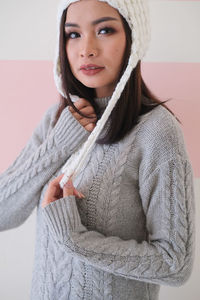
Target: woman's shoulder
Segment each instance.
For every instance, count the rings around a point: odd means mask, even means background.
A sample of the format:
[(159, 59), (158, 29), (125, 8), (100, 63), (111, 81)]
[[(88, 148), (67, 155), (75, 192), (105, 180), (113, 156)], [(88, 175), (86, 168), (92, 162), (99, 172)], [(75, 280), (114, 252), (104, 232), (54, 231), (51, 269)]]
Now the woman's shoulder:
[(184, 138), (180, 123), (173, 114), (166, 108), (162, 104), (153, 109), (149, 112), (141, 116), (138, 126), (139, 126), (138, 130), (137, 139), (141, 147), (142, 147), (151, 153), (152, 151), (157, 152), (164, 152), (170, 154), (174, 153), (182, 155), (186, 154), (186, 150)]
[(51, 121), (52, 122), (56, 115), (59, 108), (59, 103), (55, 103), (51, 105), (44, 111), (41, 121), (40, 119), (40, 124), (43, 124), (50, 125)]
[(149, 112), (141, 116), (139, 122), (140, 132), (147, 136), (151, 135), (150, 136), (154, 135), (158, 137), (162, 137), (166, 135), (170, 135), (175, 133), (179, 135), (182, 134), (181, 124), (180, 123), (174, 114), (167, 109), (167, 108), (162, 105), (158, 105), (158, 106), (154, 108)]
[(54, 103), (48, 107), (44, 113), (42, 118), (35, 129), (34, 132), (37, 136), (41, 136), (41, 139), (44, 140), (48, 135), (52, 129), (54, 125), (54, 121), (59, 107), (59, 103)]
[(57, 103), (59, 102), (55, 103), (49, 106), (45, 112), (44, 117), (44, 119), (54, 119), (54, 116), (55, 118), (57, 112), (59, 108), (59, 103)]

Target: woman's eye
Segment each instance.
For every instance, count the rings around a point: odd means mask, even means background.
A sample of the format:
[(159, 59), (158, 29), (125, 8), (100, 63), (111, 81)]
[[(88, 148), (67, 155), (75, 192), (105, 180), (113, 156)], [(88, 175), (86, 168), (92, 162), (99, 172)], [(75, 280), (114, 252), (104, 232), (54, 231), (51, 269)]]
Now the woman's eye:
[(67, 39), (71, 38), (69, 39), (74, 39), (78, 37), (80, 35), (76, 32), (72, 32), (68, 33), (65, 32), (65, 36)]
[(115, 30), (114, 29), (109, 27), (106, 27), (99, 30), (100, 35), (101, 34), (107, 34), (115, 32)]
[[(108, 27), (105, 27), (101, 29), (97, 32), (100, 34), (104, 34), (102, 35), (109, 34), (114, 32), (116, 31), (112, 28)], [(75, 39), (81, 36), (80, 35), (80, 34), (76, 32), (68, 32), (70, 33), (65, 32), (65, 35), (66, 39)]]

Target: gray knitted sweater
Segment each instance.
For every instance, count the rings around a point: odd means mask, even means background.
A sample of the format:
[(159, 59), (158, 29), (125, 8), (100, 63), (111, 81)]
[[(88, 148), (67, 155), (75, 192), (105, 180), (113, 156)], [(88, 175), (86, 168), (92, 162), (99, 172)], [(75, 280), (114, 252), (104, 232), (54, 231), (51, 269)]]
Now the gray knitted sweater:
[[(55, 104), (48, 110), (27, 144), (15, 161), (0, 177), (0, 230), (5, 230), (18, 226), (24, 222), (37, 205), (37, 230), (34, 269), (32, 283), (31, 300), (154, 300), (158, 299), (159, 285), (179, 286), (187, 280), (191, 272), (193, 260), (194, 238), (194, 212), (193, 179), (191, 167), (186, 151), (181, 130), (177, 121), (164, 107), (160, 106), (141, 117), (138, 125), (124, 138), (120, 142), (109, 145), (97, 145), (89, 156), (82, 171), (74, 181), (74, 186), (85, 195), (85, 199), (78, 199), (73, 196), (62, 198), (42, 209), (41, 204), (49, 182), (61, 173), (62, 166), (79, 145), (91, 134), (81, 126), (65, 107), (55, 127), (52, 124), (59, 104)], [(96, 99), (103, 112), (110, 98)]]

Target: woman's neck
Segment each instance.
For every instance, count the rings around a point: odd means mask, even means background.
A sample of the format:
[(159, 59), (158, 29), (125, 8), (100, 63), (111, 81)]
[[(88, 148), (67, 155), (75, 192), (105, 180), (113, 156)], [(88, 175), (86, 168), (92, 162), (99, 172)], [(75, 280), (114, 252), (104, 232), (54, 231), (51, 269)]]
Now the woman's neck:
[(111, 96), (107, 97), (95, 97), (94, 100), (96, 104), (97, 104), (100, 109), (105, 109), (108, 104), (108, 103), (111, 98)]

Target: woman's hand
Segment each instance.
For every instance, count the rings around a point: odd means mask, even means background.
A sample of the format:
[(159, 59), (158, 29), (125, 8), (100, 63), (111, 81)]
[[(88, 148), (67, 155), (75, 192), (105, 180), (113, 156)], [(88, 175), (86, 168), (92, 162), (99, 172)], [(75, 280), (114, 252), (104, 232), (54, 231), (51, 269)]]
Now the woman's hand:
[(71, 112), (73, 116), (86, 130), (90, 132), (93, 131), (93, 130), (96, 125), (97, 117), (93, 107), (92, 106), (89, 101), (85, 100), (84, 98), (80, 98), (79, 100), (74, 103), (74, 104), (76, 107), (78, 109), (84, 114), (90, 117), (94, 117), (90, 119), (86, 118), (83, 117), (76, 112), (75, 111), (72, 107), (69, 107), (69, 111)]
[(63, 174), (62, 174), (50, 182), (47, 189), (42, 205), (43, 208), (52, 202), (53, 202), (61, 198), (72, 195), (76, 196), (79, 198), (84, 198), (84, 195), (76, 190), (73, 185), (71, 178), (69, 178), (68, 182), (64, 185), (63, 190), (60, 186), (59, 183), (62, 178), (65, 175)]

